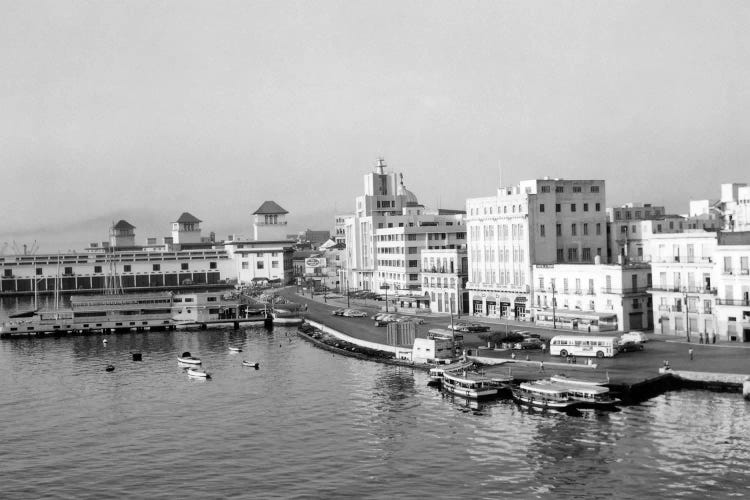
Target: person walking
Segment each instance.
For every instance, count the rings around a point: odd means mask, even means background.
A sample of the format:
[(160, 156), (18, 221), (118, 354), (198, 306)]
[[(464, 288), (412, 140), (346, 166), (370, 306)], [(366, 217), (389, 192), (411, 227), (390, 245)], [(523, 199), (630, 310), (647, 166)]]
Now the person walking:
[(703, 334), (702, 331), (699, 335), (699, 344), (703, 344)]
[(541, 346), (542, 355), (543, 357), (546, 351), (546, 343), (542, 343)]
[(712, 344), (715, 344), (716, 342), (716, 336), (715, 332), (712, 332), (711, 336)]
[(688, 351), (689, 355), (689, 359), (692, 361), (694, 357), (694, 352), (692, 348), (691, 347)]
[(544, 373), (544, 361), (540, 361), (539, 368), (539, 373)]

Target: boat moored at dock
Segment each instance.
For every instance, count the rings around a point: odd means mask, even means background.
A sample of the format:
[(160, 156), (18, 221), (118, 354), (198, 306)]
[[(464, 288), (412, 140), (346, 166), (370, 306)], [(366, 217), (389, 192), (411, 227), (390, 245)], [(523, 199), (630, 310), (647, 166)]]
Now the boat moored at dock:
[(442, 379), (442, 388), (447, 392), (470, 399), (479, 399), (497, 396), (502, 387), (503, 383), (510, 382), (511, 378), (502, 381), (496, 378), (490, 378), (475, 372), (469, 372), (465, 370), (457, 370), (453, 371), (444, 371)]
[(564, 409), (570, 408), (576, 406), (579, 402), (570, 397), (569, 390), (567, 386), (555, 383), (545, 380), (546, 381), (525, 382), (512, 389), (513, 398), (520, 403), (531, 406), (543, 408)]

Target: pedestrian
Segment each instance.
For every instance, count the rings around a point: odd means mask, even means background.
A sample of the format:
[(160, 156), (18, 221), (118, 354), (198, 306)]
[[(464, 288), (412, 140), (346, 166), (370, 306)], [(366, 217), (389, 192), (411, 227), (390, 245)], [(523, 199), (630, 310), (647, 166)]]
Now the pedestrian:
[(542, 355), (544, 356), (546, 349), (546, 343), (542, 343), (541, 346)]
[(694, 357), (694, 352), (692, 348), (690, 348), (688, 352), (689, 354), (689, 359), (692, 361)]
[(699, 335), (699, 344), (703, 344), (703, 336), (702, 331)]
[(511, 359), (515, 360), (516, 359), (516, 355), (515, 352), (512, 352), (511, 355)]
[(577, 360), (575, 356), (573, 356), (572, 361), (573, 364), (577, 364)]
[(544, 362), (542, 361), (540, 361), (539, 367), (539, 371), (540, 373), (544, 373)]
[(712, 344), (715, 344), (716, 342), (716, 336), (715, 332), (712, 332)]

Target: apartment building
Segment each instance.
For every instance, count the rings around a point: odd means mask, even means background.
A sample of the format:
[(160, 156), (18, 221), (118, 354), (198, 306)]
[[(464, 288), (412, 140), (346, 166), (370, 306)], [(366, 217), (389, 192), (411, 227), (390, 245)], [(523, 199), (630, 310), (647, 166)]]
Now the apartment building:
[(718, 234), (718, 240), (714, 255), (715, 264), (712, 283), (716, 289), (716, 294), (714, 314), (717, 334), (720, 339), (732, 341), (750, 342), (750, 232), (723, 232)]
[(569, 263), (591, 263), (607, 248), (605, 200), (605, 185), (603, 180), (572, 180), (546, 178), (523, 181), (515, 186), (499, 188), (495, 196), (468, 199), (466, 221), (468, 240), (468, 288), (471, 314), (488, 316), (511, 316), (518, 319), (529, 319), (531, 310), (530, 305), (534, 290), (533, 266)]
[(432, 312), (451, 314), (464, 314), (469, 301), (465, 291), (465, 285), (467, 278), (467, 267), (468, 263), (467, 252), (465, 248), (457, 248), (453, 249), (426, 249), (421, 251), (421, 290), (424, 295), (429, 298), (429, 305)]

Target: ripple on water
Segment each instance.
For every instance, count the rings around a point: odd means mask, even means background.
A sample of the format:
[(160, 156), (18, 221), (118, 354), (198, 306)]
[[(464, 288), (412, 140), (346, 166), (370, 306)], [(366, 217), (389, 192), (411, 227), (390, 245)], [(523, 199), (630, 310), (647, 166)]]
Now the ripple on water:
[[(526, 409), (507, 399), (479, 404), (448, 396), (428, 386), (426, 372), (331, 355), (295, 338), (293, 329), (277, 328), (272, 332), (256, 329), (111, 335), (105, 347), (98, 336), (0, 342), (0, 384), (4, 398), (0, 445), (5, 479), (0, 485), (1, 497), (119, 498), (126, 496), (173, 499), (177, 492), (187, 498), (307, 497), (572, 498), (650, 498), (655, 497), (716, 498), (748, 493), (748, 406), (738, 395), (686, 391), (667, 394), (618, 412), (582, 412), (576, 415)], [(175, 359), (184, 350), (200, 356), (213, 378), (208, 381), (190, 380)], [(260, 360), (260, 371), (241, 366), (242, 359)], [(143, 352), (143, 362), (132, 362), (130, 352)], [(229, 353), (228, 346), (242, 346), (243, 353)], [(108, 361), (117, 367), (111, 374), (103, 371)]]

